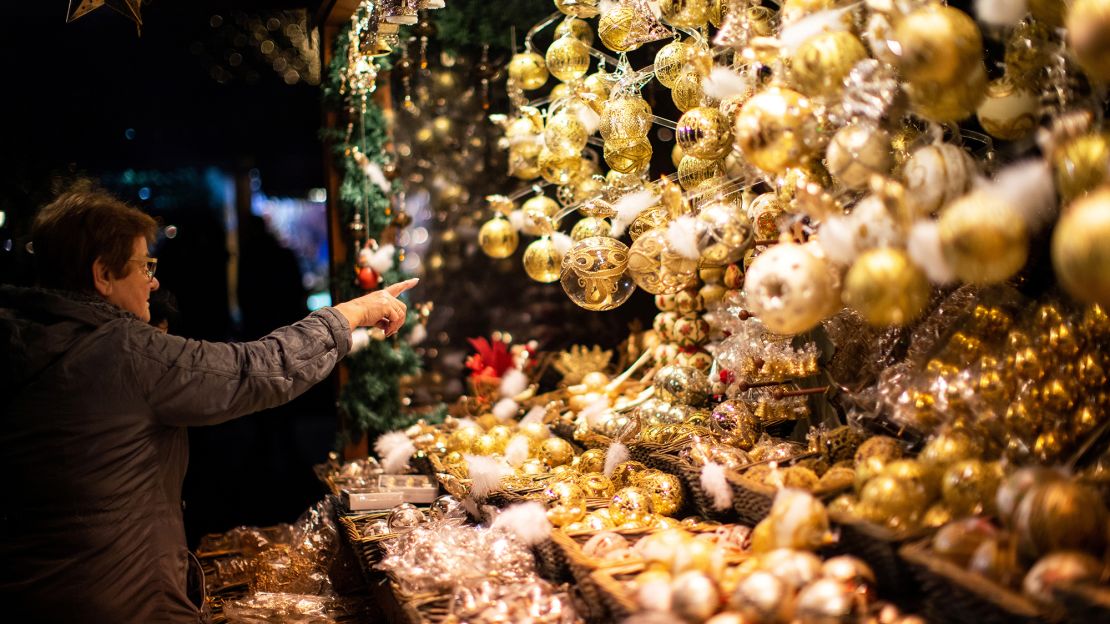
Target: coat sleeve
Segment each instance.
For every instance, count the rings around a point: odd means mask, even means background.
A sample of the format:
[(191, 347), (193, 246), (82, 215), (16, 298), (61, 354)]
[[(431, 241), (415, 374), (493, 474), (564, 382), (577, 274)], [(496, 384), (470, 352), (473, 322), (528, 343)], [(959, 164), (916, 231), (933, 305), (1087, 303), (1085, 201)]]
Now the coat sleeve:
[(345, 318), (332, 308), (323, 308), (294, 324), (278, 329), (257, 341), (240, 343), (221, 343), (191, 340), (164, 334), (144, 324), (129, 332), (125, 343), (137, 385), (157, 420), (165, 425), (184, 426), (215, 424), (287, 402), (325, 378), (351, 348), (350, 328)]

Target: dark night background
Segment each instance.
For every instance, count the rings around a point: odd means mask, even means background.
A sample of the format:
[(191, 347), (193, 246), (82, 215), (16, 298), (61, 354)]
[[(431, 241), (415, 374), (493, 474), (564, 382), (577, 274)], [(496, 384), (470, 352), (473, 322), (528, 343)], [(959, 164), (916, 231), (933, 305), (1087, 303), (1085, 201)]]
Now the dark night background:
[[(222, 210), (213, 206), (202, 187), (204, 172), (213, 168), (244, 182), (253, 168), (262, 191), (271, 196), (305, 197), (309, 189), (324, 186), (323, 147), (318, 137), (322, 121), (320, 87), (302, 82), (289, 86), (269, 65), (246, 53), (234, 76), (223, 74), (223, 85), (213, 78), (212, 59), (226, 59), (231, 50), (221, 31), (211, 26), (213, 14), (229, 24), (233, 10), (265, 15), (267, 10), (307, 8), (311, 17), (320, 3), (180, 0), (155, 0), (144, 6), (141, 37), (130, 20), (104, 6), (67, 25), (65, 0), (4, 3), (1, 72), (4, 82), (0, 174), (0, 207), (8, 220), (0, 229), (0, 280), (13, 283), (25, 279), (26, 254), (22, 251), (32, 215), (57, 190), (80, 175), (98, 179), (129, 202), (180, 228), (176, 238), (159, 243), (159, 279), (179, 300), (182, 320), (174, 333), (211, 340), (250, 340), (304, 315), (304, 292), (291, 257), (257, 223), (243, 224), (241, 301), (262, 300), (263, 306), (244, 305), (242, 322), (232, 323), (227, 305), (227, 255)], [(334, 384), (324, 382), (290, 405), (215, 427), (191, 429), (191, 465), (185, 486), (186, 522), (191, 546), (201, 534), (245, 523), (263, 525), (292, 520), (323, 493), (310, 470), (335, 444)], [(123, 171), (172, 172), (172, 180), (150, 185), (153, 194), (147, 202), (112, 183)]]

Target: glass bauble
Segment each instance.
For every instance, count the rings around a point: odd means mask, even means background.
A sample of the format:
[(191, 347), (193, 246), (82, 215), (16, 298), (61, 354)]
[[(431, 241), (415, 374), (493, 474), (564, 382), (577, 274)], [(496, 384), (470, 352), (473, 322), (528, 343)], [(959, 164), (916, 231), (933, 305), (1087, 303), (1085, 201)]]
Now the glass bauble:
[(752, 312), (772, 332), (789, 335), (808, 331), (823, 319), (832, 306), (831, 302), (840, 296), (831, 280), (826, 261), (815, 256), (802, 246), (792, 243), (779, 243), (757, 256), (746, 273), (744, 287), (747, 304)]
[(678, 171), (678, 181), (682, 189), (689, 191), (711, 180), (721, 178), (723, 174), (723, 167), (721, 161), (703, 159), (688, 155), (683, 157), (679, 164)]
[(545, 61), (548, 72), (560, 81), (569, 82), (582, 78), (586, 73), (590, 65), (589, 47), (579, 39), (567, 33), (555, 40), (548, 48), (545, 55)]
[(1039, 107), (1039, 101), (1036, 95), (1030, 91), (1018, 87), (1011, 78), (1004, 76), (988, 83), (985, 98), (976, 111), (979, 122), (986, 132), (996, 138), (1006, 140), (1017, 140), (1028, 136), (1037, 126), (1037, 119)]
[(841, 92), (845, 78), (858, 62), (868, 57), (867, 50), (859, 39), (849, 31), (840, 30), (818, 34), (808, 38), (794, 53), (790, 67), (790, 74), (799, 91), (807, 95), (814, 96), (834, 97)]
[(589, 23), (585, 20), (567, 16), (569, 17), (559, 23), (554, 32), (554, 36), (558, 38), (568, 34), (578, 39), (588, 46), (592, 44), (594, 37), (594, 33)]
[(693, 48), (689, 43), (677, 39), (661, 47), (656, 54), (654, 64), (655, 78), (664, 86), (672, 89), (679, 75), (692, 54)]
[(669, 24), (675, 27), (697, 29), (706, 25), (709, 17), (709, 9), (707, 0), (659, 0), (659, 8), (663, 18)]
[(933, 83), (941, 85), (949, 85), (955, 82), (971, 67), (982, 62), (983, 50), (982, 37), (974, 20), (963, 11), (940, 4), (928, 4), (912, 11), (896, 22), (892, 39), (900, 45), (899, 68), (905, 78), (914, 84)]
[(962, 281), (977, 284), (991, 284), (1003, 282), (1018, 272), (1025, 264), (1028, 254), (1028, 232), (1024, 221), (1003, 199), (981, 192), (972, 192), (950, 204), (942, 211), (939, 221), (941, 251), (954, 274)]
[(1110, 188), (1104, 187), (1074, 202), (1064, 213), (1057, 224), (1052, 239), (1052, 258), (1057, 277), (1066, 291), (1078, 300), (1110, 306)]
[[(1067, 10), (1067, 40), (1071, 51), (1079, 65), (1085, 73), (1096, 81), (1103, 82), (1110, 81), (1110, 4), (1105, 0), (1075, 0)], [(1067, 5), (1063, 2), (1054, 2), (1055, 6), (1062, 8)], [(1040, 4), (1047, 4), (1052, 0), (1041, 0)]]
[(714, 201), (702, 207), (697, 216), (699, 243), (701, 247), (700, 260), (703, 267), (722, 267), (741, 259), (754, 240), (754, 229), (750, 220), (741, 207), (734, 202), (726, 201)]
[(661, 228), (655, 228), (640, 235), (630, 246), (628, 256), (628, 274), (639, 287), (652, 294), (676, 293), (695, 284), (697, 280), (697, 260), (687, 258), (670, 249), (665, 230)]
[(727, 119), (717, 108), (703, 107), (696, 107), (689, 110), (680, 117), (676, 129), (676, 141), (686, 155), (709, 160), (716, 160), (725, 156), (732, 146), (732, 131)]
[(838, 130), (831, 140), (826, 150), (826, 161), (829, 173), (848, 188), (863, 190), (867, 188), (873, 175), (884, 175), (889, 172), (893, 164), (890, 135), (876, 124), (855, 122)]
[(985, 97), (988, 81), (984, 64), (979, 60), (976, 65), (970, 66), (959, 79), (950, 84), (929, 82), (918, 84), (909, 82), (905, 87), (911, 110), (916, 114), (928, 120), (940, 123), (947, 123), (960, 121), (974, 114)]
[(545, 63), (544, 58), (537, 53), (532, 51), (515, 54), (510, 61), (508, 70), (510, 79), (523, 90), (534, 90), (544, 86), (549, 76)]
[(544, 143), (550, 150), (577, 153), (585, 147), (589, 136), (585, 124), (575, 115), (565, 108), (550, 116), (544, 128)]
[(543, 283), (550, 283), (559, 279), (561, 262), (562, 258), (553, 242), (547, 236), (531, 242), (525, 250), (523, 257), (523, 264), (525, 271), (531, 279)]
[(606, 140), (617, 138), (641, 138), (646, 137), (652, 123), (652, 109), (639, 93), (618, 95), (607, 100), (604, 104), (600, 119), (598, 130), (602, 138)]
[(524, 216), (524, 224), (521, 231), (529, 236), (537, 236), (548, 232), (551, 228), (551, 221), (559, 211), (559, 204), (545, 195), (535, 195), (524, 202), (521, 206), (521, 211)]
[(518, 234), (508, 220), (499, 215), (484, 223), (480, 229), (478, 237), (478, 243), (484, 253), (493, 258), (505, 258), (511, 255), (517, 247), (519, 240)]
[(607, 48), (616, 52), (628, 52), (640, 46), (636, 39), (634, 32), (638, 16), (633, 8), (626, 6), (621, 6), (609, 11), (601, 17), (598, 23), (598, 35), (602, 42)]
[(633, 281), (627, 274), (628, 248), (616, 239), (604, 237), (592, 237), (578, 242), (563, 257), (560, 280), (564, 290), (577, 305), (590, 310), (601, 311), (615, 308), (623, 304), (631, 295), (635, 288)]
[(865, 252), (857, 258), (844, 279), (842, 297), (844, 304), (859, 312), (869, 324), (876, 326), (903, 326), (918, 317), (929, 300), (930, 285), (923, 271), (914, 265), (906, 253), (900, 249), (885, 247)]
[(612, 169), (622, 173), (630, 173), (641, 169), (647, 166), (651, 159), (652, 153), (652, 145), (646, 137), (633, 137), (631, 138), (614, 138), (606, 139), (603, 146), (603, 156), (605, 161)]
[(903, 167), (903, 176), (905, 183), (905, 199), (907, 207), (915, 217), (924, 217), (933, 214), (943, 206), (961, 196), (969, 189), (977, 173), (977, 167), (974, 160), (968, 152), (959, 146), (949, 143), (938, 143), (919, 148), (914, 151)]
[(569, 16), (580, 18), (589, 18), (598, 16), (600, 0), (554, 0), (554, 4), (557, 10)]
[(751, 163), (767, 172), (780, 173), (791, 167), (799, 166), (812, 155), (816, 121), (809, 100), (799, 92), (781, 87), (769, 87), (755, 95), (743, 105), (738, 115), (734, 130), (736, 142), (745, 156)]

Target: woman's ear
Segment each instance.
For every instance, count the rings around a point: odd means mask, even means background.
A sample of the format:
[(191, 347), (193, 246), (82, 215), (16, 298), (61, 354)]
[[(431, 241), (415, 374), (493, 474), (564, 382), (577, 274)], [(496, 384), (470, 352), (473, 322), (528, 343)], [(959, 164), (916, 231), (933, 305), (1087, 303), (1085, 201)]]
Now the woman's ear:
[(94, 286), (99, 294), (104, 297), (111, 295), (112, 291), (113, 281), (110, 270), (107, 265), (99, 256), (94, 262), (92, 266), (92, 274)]

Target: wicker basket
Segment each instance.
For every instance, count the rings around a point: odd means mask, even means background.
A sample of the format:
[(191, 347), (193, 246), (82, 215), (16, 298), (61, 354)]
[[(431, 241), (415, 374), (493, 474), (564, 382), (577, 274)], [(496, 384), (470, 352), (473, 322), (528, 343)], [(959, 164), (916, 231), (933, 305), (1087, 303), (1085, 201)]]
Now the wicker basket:
[(643, 571), (644, 567), (643, 563), (630, 563), (625, 565), (601, 568), (591, 573), (591, 580), (597, 588), (600, 601), (608, 612), (606, 621), (613, 622), (622, 621), (639, 610), (636, 598), (625, 586), (624, 581)]
[(383, 541), (399, 536), (393, 533), (369, 537), (364, 536), (361, 529), (369, 521), (386, 517), (389, 511), (357, 515), (338, 515), (338, 520), (343, 529), (342, 533), (354, 552), (368, 584), (372, 584), (380, 580), (380, 575), (374, 571), (374, 567), (381, 559), (383, 553), (381, 547)]
[(924, 596), (924, 612), (931, 621), (965, 624), (1029, 624), (1059, 620), (1044, 612), (1030, 599), (1019, 593), (963, 568), (957, 564), (936, 555), (929, 548), (929, 539), (903, 545), (898, 552), (919, 582)]
[[(774, 500), (778, 492), (778, 488), (748, 478), (742, 474), (726, 470), (726, 475), (733, 491), (733, 506), (740, 521), (753, 526), (765, 518), (769, 513)], [(816, 498), (826, 503), (836, 496), (847, 490), (849, 486), (827, 489), (820, 489), (809, 492)]]
[(1070, 623), (1082, 624), (1097, 622), (1110, 622), (1110, 586), (1085, 584), (1067, 584), (1059, 586), (1055, 589), (1055, 595), (1066, 611), (1066, 621)]
[(723, 510), (719, 510), (714, 506), (712, 496), (708, 494), (702, 486), (700, 469), (678, 459), (675, 464), (675, 473), (683, 481), (688, 498), (697, 514), (704, 518), (720, 522), (738, 522), (738, 515), (733, 507), (729, 507)]
[(899, 547), (911, 541), (917, 541), (931, 535), (933, 529), (921, 529), (899, 532), (843, 514), (832, 513), (830, 518), (839, 531), (839, 540), (829, 549), (831, 553), (856, 556), (868, 564), (876, 576), (880, 593), (885, 598), (898, 601), (900, 605), (913, 609), (920, 598), (920, 591), (909, 568), (898, 553)]

